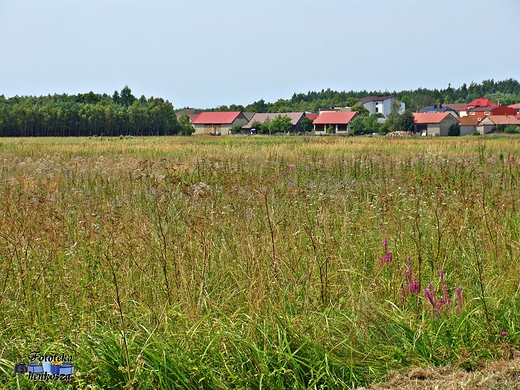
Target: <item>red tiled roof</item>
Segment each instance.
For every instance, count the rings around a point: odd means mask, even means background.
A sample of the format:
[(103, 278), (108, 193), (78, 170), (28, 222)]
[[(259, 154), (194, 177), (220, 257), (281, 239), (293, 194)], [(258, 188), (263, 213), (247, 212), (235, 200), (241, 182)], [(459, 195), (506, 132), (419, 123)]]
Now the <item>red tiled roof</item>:
[(520, 103), (516, 103), (518, 104), (513, 104), (508, 106), (508, 107), (517, 109), (518, 111), (520, 108)]
[(192, 124), (232, 124), (242, 112), (202, 112), (193, 120)]
[(469, 107), (495, 107), (499, 105), (489, 99), (481, 97), (481, 98), (476, 99), (469, 103), (463, 108), (466, 109)]
[(353, 119), (357, 112), (323, 112), (314, 120), (314, 124), (347, 124)]
[(520, 125), (520, 121), (514, 116), (502, 115), (490, 115), (481, 121), (481, 123), (487, 119), (496, 125)]
[(305, 114), (308, 119), (312, 121), (318, 117), (320, 115), (316, 114), (312, 114), (306, 113), (308, 114)]
[(449, 115), (451, 115), (450, 113), (446, 112), (442, 113), (414, 113), (414, 123), (416, 124), (420, 124), (439, 123)]
[(477, 119), (473, 117), (466, 116), (466, 117), (455, 118), (459, 121), (459, 122), (461, 126), (475, 126), (479, 123)]

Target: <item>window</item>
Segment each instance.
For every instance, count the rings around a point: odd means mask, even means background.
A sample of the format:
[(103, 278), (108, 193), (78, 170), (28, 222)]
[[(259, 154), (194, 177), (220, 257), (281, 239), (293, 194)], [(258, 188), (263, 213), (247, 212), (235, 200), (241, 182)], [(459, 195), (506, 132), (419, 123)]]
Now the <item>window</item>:
[(475, 114), (475, 112), (469, 112), (471, 113), (469, 114), (474, 116)]

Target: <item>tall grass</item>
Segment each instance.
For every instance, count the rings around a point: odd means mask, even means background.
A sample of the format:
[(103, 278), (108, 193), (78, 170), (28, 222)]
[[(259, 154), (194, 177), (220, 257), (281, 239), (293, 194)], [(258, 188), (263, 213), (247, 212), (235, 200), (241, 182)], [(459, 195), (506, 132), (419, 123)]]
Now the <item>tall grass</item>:
[[(13, 365), (35, 350), (73, 354), (77, 371), (72, 386), (102, 388), (330, 388), (353, 387), (379, 380), (391, 369), (452, 363), (471, 370), (484, 360), (505, 357), (518, 345), (519, 213), (517, 182), (520, 170), (518, 138), (479, 138), (400, 140), (285, 137), (243, 138), (26, 139), (3, 139), (0, 148), (0, 297), (0, 381), (12, 387), (34, 385), (12, 372)], [(411, 292), (407, 275), (411, 269), (419, 287)], [(424, 290), (435, 291), (435, 301), (426, 295)]]

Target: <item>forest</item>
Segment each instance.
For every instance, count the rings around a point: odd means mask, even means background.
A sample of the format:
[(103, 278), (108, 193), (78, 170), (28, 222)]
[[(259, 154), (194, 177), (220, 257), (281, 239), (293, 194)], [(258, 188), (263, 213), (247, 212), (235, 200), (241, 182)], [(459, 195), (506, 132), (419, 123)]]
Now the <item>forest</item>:
[(178, 120), (172, 103), (161, 98), (146, 98), (142, 96), (138, 99), (133, 96), (129, 87), (125, 86), (121, 92), (115, 92), (112, 96), (90, 92), (85, 94), (71, 95), (64, 94), (35, 97), (30, 96), (6, 98), (0, 94), (0, 136), (20, 137), (57, 136), (118, 136), (123, 135), (142, 136), (183, 134), (186, 130), (189, 134), (191, 126), (185, 126)]
[[(111, 95), (91, 92), (77, 95), (57, 94), (37, 97), (31, 96), (16, 96), (8, 98), (0, 94), (0, 137), (76, 136), (119, 136), (190, 135), (194, 131), (187, 117), (177, 118), (176, 111), (172, 103), (162, 98), (135, 97), (129, 87), (125, 86), (120, 92), (116, 91)], [(279, 99), (275, 102), (266, 102), (261, 99), (245, 106), (235, 104), (206, 109), (208, 111), (238, 111), (263, 113), (302, 112), (316, 112), (321, 108), (336, 106), (354, 106), (359, 98), (375, 95), (394, 95), (401, 101), (405, 103), (408, 110), (415, 112), (423, 107), (437, 103), (465, 103), (482, 96), (489, 98), (498, 103), (507, 105), (520, 102), (520, 83), (512, 79), (497, 81), (490, 79), (478, 84), (473, 82), (469, 86), (465, 84), (458, 88), (430, 89), (422, 88), (400, 92), (378, 91), (358, 91), (340, 92), (329, 89), (318, 92), (294, 93), (290, 99)]]
[(358, 91), (340, 92), (329, 89), (323, 90), (319, 92), (311, 91), (307, 93), (294, 93), (290, 99), (280, 99), (273, 103), (266, 102), (261, 99), (245, 106), (233, 104), (229, 106), (219, 106), (212, 110), (217, 111), (273, 112), (316, 112), (320, 109), (333, 106), (340, 107), (346, 106), (351, 108), (359, 99), (370, 96), (394, 95), (399, 100), (405, 103), (408, 110), (415, 112), (426, 106), (441, 103), (445, 104), (456, 103), (467, 103), (482, 96), (489, 98), (498, 103), (508, 105), (520, 102), (520, 83), (512, 78), (503, 81), (485, 80), (480, 83), (464, 84), (458, 88), (449, 87), (442, 89), (433, 89), (419, 88), (414, 90), (392, 91)]

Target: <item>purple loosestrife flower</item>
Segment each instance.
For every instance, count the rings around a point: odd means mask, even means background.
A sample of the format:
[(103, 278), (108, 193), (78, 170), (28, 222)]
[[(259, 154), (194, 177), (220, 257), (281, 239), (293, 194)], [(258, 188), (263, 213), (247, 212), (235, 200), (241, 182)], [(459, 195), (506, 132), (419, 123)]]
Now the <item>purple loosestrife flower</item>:
[(412, 269), (410, 256), (408, 256), (408, 267), (406, 271), (405, 270), (406, 281), (408, 285), (407, 289), (408, 293), (418, 295), (420, 290), (418, 281), (414, 278)]
[(392, 253), (387, 250), (388, 246), (388, 242), (386, 238), (385, 238), (383, 243), (384, 245), (384, 250), (386, 253), (380, 260), (380, 264), (383, 265), (388, 264), (392, 259)]

